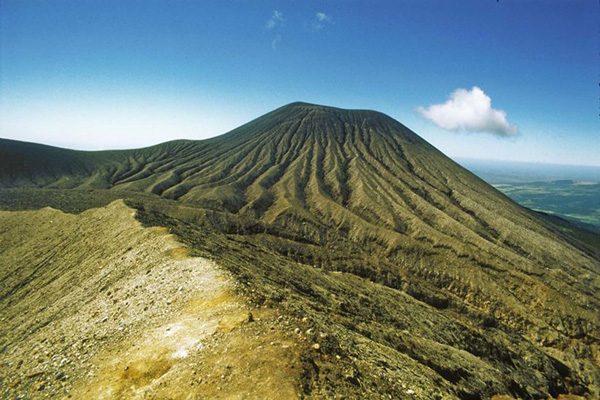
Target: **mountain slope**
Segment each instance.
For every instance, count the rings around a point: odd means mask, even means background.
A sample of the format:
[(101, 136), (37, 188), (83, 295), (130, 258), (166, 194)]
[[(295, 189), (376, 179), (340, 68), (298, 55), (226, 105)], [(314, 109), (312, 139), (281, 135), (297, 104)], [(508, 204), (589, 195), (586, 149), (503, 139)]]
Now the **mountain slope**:
[[(3, 367), (0, 371), (1, 398), (36, 397), (91, 399), (144, 399), (151, 395), (161, 398), (219, 398), (218, 386), (223, 384), (222, 374), (226, 374), (230, 396), (259, 399), (297, 398), (297, 342), (279, 328), (273, 310), (254, 310), (253, 320), (249, 322), (250, 309), (235, 295), (232, 278), (209, 260), (187, 256), (188, 250), (162, 229), (143, 229), (133, 216), (135, 212), (120, 201), (115, 201), (106, 207), (89, 210), (78, 215), (72, 215), (48, 208), (32, 211), (0, 212), (0, 241), (3, 245), (0, 255), (0, 315), (3, 321), (0, 327)], [(277, 341), (279, 346), (268, 346), (271, 341)], [(224, 351), (228, 347), (235, 357)]]
[[(598, 396), (600, 280), (599, 247), (581, 241), (557, 225), (518, 205), (452, 161), (400, 123), (374, 111), (347, 110), (294, 102), (217, 138), (203, 141), (177, 141), (138, 150), (85, 153), (8, 141), (1, 141), (2, 166), (0, 180), (5, 198), (39, 194), (41, 204), (60, 197), (59, 206), (68, 209), (74, 196), (116, 196), (124, 197), (140, 210), (139, 218), (147, 224), (167, 225), (200, 254), (214, 257), (250, 287), (248, 295), (256, 302), (271, 302), (288, 311), (307, 313), (338, 341), (351, 340), (357, 348), (344, 350), (358, 360), (352, 363), (358, 377), (342, 381), (359, 386), (349, 390), (405, 393), (404, 389), (371, 377), (377, 375), (409, 374), (404, 365), (427, 381), (423, 387), (439, 390), (463, 398), (482, 398), (501, 392), (524, 398), (539, 398), (566, 392)], [(319, 372), (307, 374), (309, 394), (327, 393), (327, 385), (341, 385), (334, 379), (320, 381), (332, 367), (321, 358)]]

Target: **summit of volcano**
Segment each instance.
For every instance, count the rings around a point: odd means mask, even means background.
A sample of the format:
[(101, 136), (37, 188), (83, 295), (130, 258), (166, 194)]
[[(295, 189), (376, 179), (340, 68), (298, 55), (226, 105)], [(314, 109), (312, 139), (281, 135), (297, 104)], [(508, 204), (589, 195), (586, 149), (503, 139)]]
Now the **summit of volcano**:
[[(366, 110), (349, 110), (305, 103), (288, 104), (218, 137), (201, 141), (179, 140), (141, 149), (87, 152), (0, 139), (0, 200), (6, 222), (18, 226), (18, 219), (33, 218), (20, 210), (50, 206), (72, 214), (104, 206), (121, 198), (144, 226), (166, 226), (193, 256), (209, 259), (230, 275), (238, 298), (251, 309), (274, 309), (282, 316), (272, 329), (293, 335), (297, 341), (299, 373), (296, 377), (297, 397), (332, 398), (336, 395), (367, 398), (444, 398), (483, 399), (498, 395), (536, 399), (567, 394), (593, 398), (600, 395), (600, 251), (599, 236), (520, 206), (459, 165), (402, 124), (383, 113)], [(47, 266), (37, 268), (16, 261), (16, 242), (8, 241), (0, 256), (7, 255), (1, 274), (2, 318), (13, 319), (30, 290), (42, 290), (38, 278)], [(29, 346), (27, 336), (11, 335), (7, 324), (1, 334), (6, 357), (16, 364), (16, 350)], [(24, 326), (54, 323), (62, 314), (32, 313)], [(28, 389), (27, 373), (23, 375), (6, 394)], [(85, 255), (84, 245), (72, 249), (77, 258)], [(77, 375), (74, 384), (85, 384), (87, 377)], [(33, 355), (24, 355), (25, 365), (33, 362)], [(68, 290), (64, 285), (43, 290)], [(154, 377), (142, 383), (150, 388)], [(60, 257), (54, 253), (39, 258)]]

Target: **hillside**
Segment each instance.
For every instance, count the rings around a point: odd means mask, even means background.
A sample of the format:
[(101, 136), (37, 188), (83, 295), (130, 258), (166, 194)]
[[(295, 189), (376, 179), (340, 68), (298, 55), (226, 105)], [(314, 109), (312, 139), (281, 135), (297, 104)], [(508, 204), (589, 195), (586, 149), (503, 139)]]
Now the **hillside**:
[[(47, 207), (38, 211), (0, 212), (2, 252), (0, 258), (2, 266), (0, 300), (2, 320), (0, 327), (3, 367), (0, 372), (2, 398), (12, 398), (27, 393), (35, 397), (109, 399), (185, 396), (192, 395), (198, 398), (230, 398), (242, 395), (246, 398), (273, 399), (297, 397), (298, 342), (283, 331), (273, 310), (264, 309), (252, 312), (235, 294), (234, 281), (209, 260), (189, 257), (186, 250), (161, 228), (144, 229), (133, 217), (135, 212), (117, 200), (104, 208), (92, 209), (77, 215), (70, 215)], [(217, 388), (227, 382), (228, 394)], [(268, 345), (277, 340), (277, 346)]]
[(196, 255), (213, 259), (239, 282), (237, 292), (253, 306), (274, 307), (291, 319), (311, 321), (313, 332), (321, 332), (319, 347), (302, 355), (301, 396), (332, 397), (334, 393), (363, 397), (484, 399), (500, 393), (518, 398), (543, 398), (569, 393), (593, 398), (600, 395), (600, 317), (600, 248), (594, 235), (577, 234), (577, 228), (556, 223), (518, 205), (458, 165), (400, 123), (375, 111), (341, 109), (294, 102), (223, 135), (206, 141), (175, 141), (143, 149), (105, 152), (80, 152), (12, 141), (0, 140), (0, 204), (7, 209), (36, 208), (49, 205), (71, 212), (102, 206), (120, 197), (137, 210), (137, 218), (147, 226), (166, 226)]

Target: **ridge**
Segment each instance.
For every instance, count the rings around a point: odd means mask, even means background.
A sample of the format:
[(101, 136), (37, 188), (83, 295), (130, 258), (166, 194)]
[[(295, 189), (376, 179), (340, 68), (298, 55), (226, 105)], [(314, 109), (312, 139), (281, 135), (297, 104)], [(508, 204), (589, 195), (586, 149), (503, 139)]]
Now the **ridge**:
[[(26, 204), (76, 210), (120, 197), (138, 210), (138, 217), (144, 224), (166, 226), (200, 255), (216, 259), (239, 279), (241, 287), (255, 305), (269, 304), (308, 317), (332, 340), (330, 350), (312, 354), (320, 368), (306, 367), (306, 386), (327, 398), (328, 392), (321, 380), (329, 367), (333, 376), (340, 373), (326, 359), (334, 355), (361, 361), (351, 365), (361, 379), (328, 382), (352, 397), (366, 385), (388, 394), (402, 394), (394, 383), (416, 373), (431, 390), (421, 397), (430, 399), (438, 388), (452, 398), (486, 398), (505, 393), (517, 398), (543, 398), (568, 393), (597, 397), (600, 393), (597, 352), (600, 347), (600, 319), (595, 311), (600, 309), (600, 250), (583, 236), (517, 204), (457, 164), (399, 122), (381, 113), (291, 102), (221, 136), (203, 141), (179, 141), (142, 149), (114, 152), (58, 154), (43, 149), (29, 154), (4, 145), (0, 182), (0, 205), (18, 207)], [(379, 381), (372, 377), (392, 375), (395, 379)], [(372, 361), (386, 359), (387, 368)]]

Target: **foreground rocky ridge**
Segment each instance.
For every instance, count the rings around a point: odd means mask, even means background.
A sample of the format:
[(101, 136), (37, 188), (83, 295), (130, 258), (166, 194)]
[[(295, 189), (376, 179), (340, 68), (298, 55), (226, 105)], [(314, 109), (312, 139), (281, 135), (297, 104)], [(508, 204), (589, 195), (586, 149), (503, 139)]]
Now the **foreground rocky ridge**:
[(559, 225), (519, 206), (459, 166), (402, 125), (381, 113), (295, 103), (277, 110), (220, 137), (205, 141), (178, 141), (139, 150), (86, 153), (13, 142), (0, 146), (5, 167), (0, 174), (4, 207), (51, 205), (74, 212), (121, 197), (138, 210), (138, 218), (146, 225), (166, 226), (197, 255), (213, 258), (231, 272), (253, 304), (274, 306), (297, 319), (307, 318), (329, 339), (303, 365), (303, 396), (330, 397), (337, 393), (398, 398), (403, 396), (485, 398), (501, 393), (519, 398), (544, 398), (570, 392), (592, 398), (599, 396), (600, 248), (594, 235), (577, 235), (576, 228)]
[(92, 398), (96, 399), (197, 398), (297, 398), (300, 369), (298, 335), (285, 334), (283, 320), (269, 309), (252, 310), (235, 294), (234, 281), (210, 260), (189, 257), (187, 249), (179, 244), (162, 228), (142, 228), (133, 217), (134, 211), (118, 200), (103, 208), (90, 210), (76, 216), (47, 208), (38, 211), (0, 212), (0, 257), (1, 307), (0, 318), (2, 398)]

